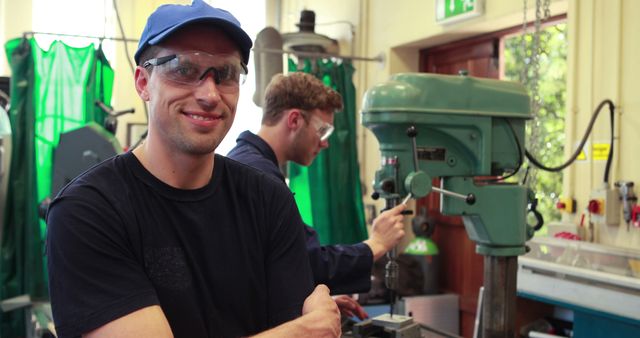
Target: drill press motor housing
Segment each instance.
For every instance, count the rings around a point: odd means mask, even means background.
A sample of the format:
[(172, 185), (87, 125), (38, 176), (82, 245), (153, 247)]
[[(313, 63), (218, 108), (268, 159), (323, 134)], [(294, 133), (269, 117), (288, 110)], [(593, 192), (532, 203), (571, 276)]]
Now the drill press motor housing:
[[(474, 176), (497, 176), (517, 170), (521, 165), (524, 154), (525, 121), (531, 118), (529, 111), (529, 98), (523, 86), (513, 82), (458, 76), (406, 73), (393, 75), (389, 81), (375, 86), (366, 92), (362, 110), (362, 123), (374, 133), (380, 145), (382, 167), (375, 173), (374, 190), (381, 198), (398, 201), (410, 194), (415, 198), (424, 197), (433, 190), (442, 191), (441, 212), (445, 215), (461, 215), (470, 238), (477, 243), (477, 253), (501, 256), (521, 255), (525, 252), (524, 244), (530, 235), (526, 223), (526, 209), (528, 202), (528, 192), (525, 186), (487, 181), (480, 183)], [(431, 178), (441, 177), (442, 187), (431, 187)]]

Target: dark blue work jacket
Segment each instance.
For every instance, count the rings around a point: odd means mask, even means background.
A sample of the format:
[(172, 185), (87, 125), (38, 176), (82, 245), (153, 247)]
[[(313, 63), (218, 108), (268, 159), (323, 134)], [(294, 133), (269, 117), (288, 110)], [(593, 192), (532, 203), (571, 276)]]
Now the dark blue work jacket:
[[(372, 250), (365, 244), (361, 243), (349, 245), (320, 245), (317, 232), (311, 227), (305, 224), (306, 244), (314, 277), (315, 284), (326, 284), (330, 289), (332, 294), (347, 294), (367, 292), (371, 286), (371, 273), (373, 262)], [(279, 168), (276, 156), (273, 150), (263, 139), (249, 131), (245, 131), (238, 136), (236, 146), (228, 153), (227, 157), (269, 174), (285, 183), (284, 176)]]

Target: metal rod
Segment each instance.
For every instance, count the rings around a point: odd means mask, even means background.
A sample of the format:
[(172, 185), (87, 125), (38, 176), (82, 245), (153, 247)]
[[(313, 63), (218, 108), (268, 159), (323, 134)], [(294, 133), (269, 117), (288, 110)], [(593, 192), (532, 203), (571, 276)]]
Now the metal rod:
[(482, 318), (482, 313), (483, 307), (482, 305), (484, 301), (484, 286), (479, 287), (479, 292), (477, 302), (476, 311), (476, 315), (474, 323), (474, 329), (473, 333), (472, 338), (482, 338), (480, 337)]
[(415, 137), (411, 137), (412, 143), (413, 161), (415, 171), (418, 172), (419, 168), (418, 160), (417, 149), (416, 137), (414, 136)]
[(385, 60), (381, 55), (373, 58), (369, 57), (349, 56), (340, 55), (327, 53), (309, 52), (299, 51), (289, 51), (277, 49), (261, 48), (253, 48), (252, 50), (256, 53), (261, 53), (284, 54), (291, 54), (304, 57), (332, 58), (336, 58), (353, 60), (364, 61), (371, 61), (382, 62)]
[[(396, 293), (397, 287), (398, 277), (398, 273), (399, 267), (396, 261), (397, 257), (397, 246), (394, 246), (391, 250), (386, 253), (388, 260), (385, 266), (385, 285), (389, 291), (390, 302), (390, 306), (389, 311), (390, 317), (393, 317), (397, 295)], [(398, 205), (398, 199), (395, 198), (391, 199), (386, 199), (386, 208), (391, 209)]]
[(465, 195), (442, 189), (437, 187), (432, 187), (432, 190), (442, 194), (444, 195), (448, 195), (449, 196), (454, 197), (465, 200), (467, 199), (467, 195)]
[(114, 37), (108, 37), (92, 36), (73, 34), (54, 33), (46, 32), (39, 32), (31, 31), (29, 32), (24, 32), (23, 34), (24, 36), (31, 35), (48, 35), (68, 37), (76, 37), (93, 39), (104, 40), (120, 41), (133, 43), (137, 43), (140, 41), (136, 39), (129, 39)]
[(401, 204), (402, 204), (406, 205), (407, 203), (412, 197), (413, 196), (412, 193), (410, 193), (402, 200)]
[(414, 136), (412, 139), (413, 155), (414, 170), (417, 172), (419, 169), (418, 159), (417, 150), (416, 140)]

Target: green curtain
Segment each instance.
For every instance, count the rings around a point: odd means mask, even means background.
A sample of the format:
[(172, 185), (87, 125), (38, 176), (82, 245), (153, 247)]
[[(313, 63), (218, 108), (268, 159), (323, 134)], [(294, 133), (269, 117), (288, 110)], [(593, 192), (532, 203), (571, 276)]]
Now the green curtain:
[[(11, 108), (9, 114), (12, 127), (12, 154), (2, 242), (0, 248), (0, 300), (25, 294), (29, 294), (33, 300), (48, 301), (47, 276), (44, 252), (46, 225), (38, 216), (38, 205), (50, 195), (52, 176), (52, 155), (61, 133), (78, 128), (92, 121), (102, 124), (106, 116), (95, 104), (96, 99), (110, 104), (114, 74), (101, 49), (92, 45), (82, 48), (69, 47), (61, 42), (54, 42), (48, 51), (42, 50), (33, 39), (13, 39), (6, 43), (5, 48), (12, 72), (11, 87)], [(25, 335), (24, 311), (17, 310), (7, 313), (0, 313), (0, 337), (20, 337)]]
[(319, 154), (311, 166), (305, 167), (289, 162), (288, 172), (290, 189), (295, 193), (295, 198), (304, 221), (317, 231), (321, 244), (349, 244), (359, 242), (367, 238), (358, 162), (357, 161), (355, 88), (352, 81), (354, 69), (350, 62), (336, 63), (328, 59), (316, 60), (303, 59), (299, 65), (289, 58), (289, 71), (302, 71), (313, 74), (342, 95), (345, 110), (335, 114), (334, 125), (336, 129), (329, 139), (330, 146)]

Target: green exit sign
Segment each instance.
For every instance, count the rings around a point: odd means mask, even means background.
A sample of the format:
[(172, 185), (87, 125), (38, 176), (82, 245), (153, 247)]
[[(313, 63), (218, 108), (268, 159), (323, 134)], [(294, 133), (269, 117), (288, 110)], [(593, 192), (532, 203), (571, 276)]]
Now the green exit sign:
[(436, 22), (443, 24), (447, 24), (457, 22), (478, 16), (483, 13), (484, 5), (484, 0), (436, 0)]

